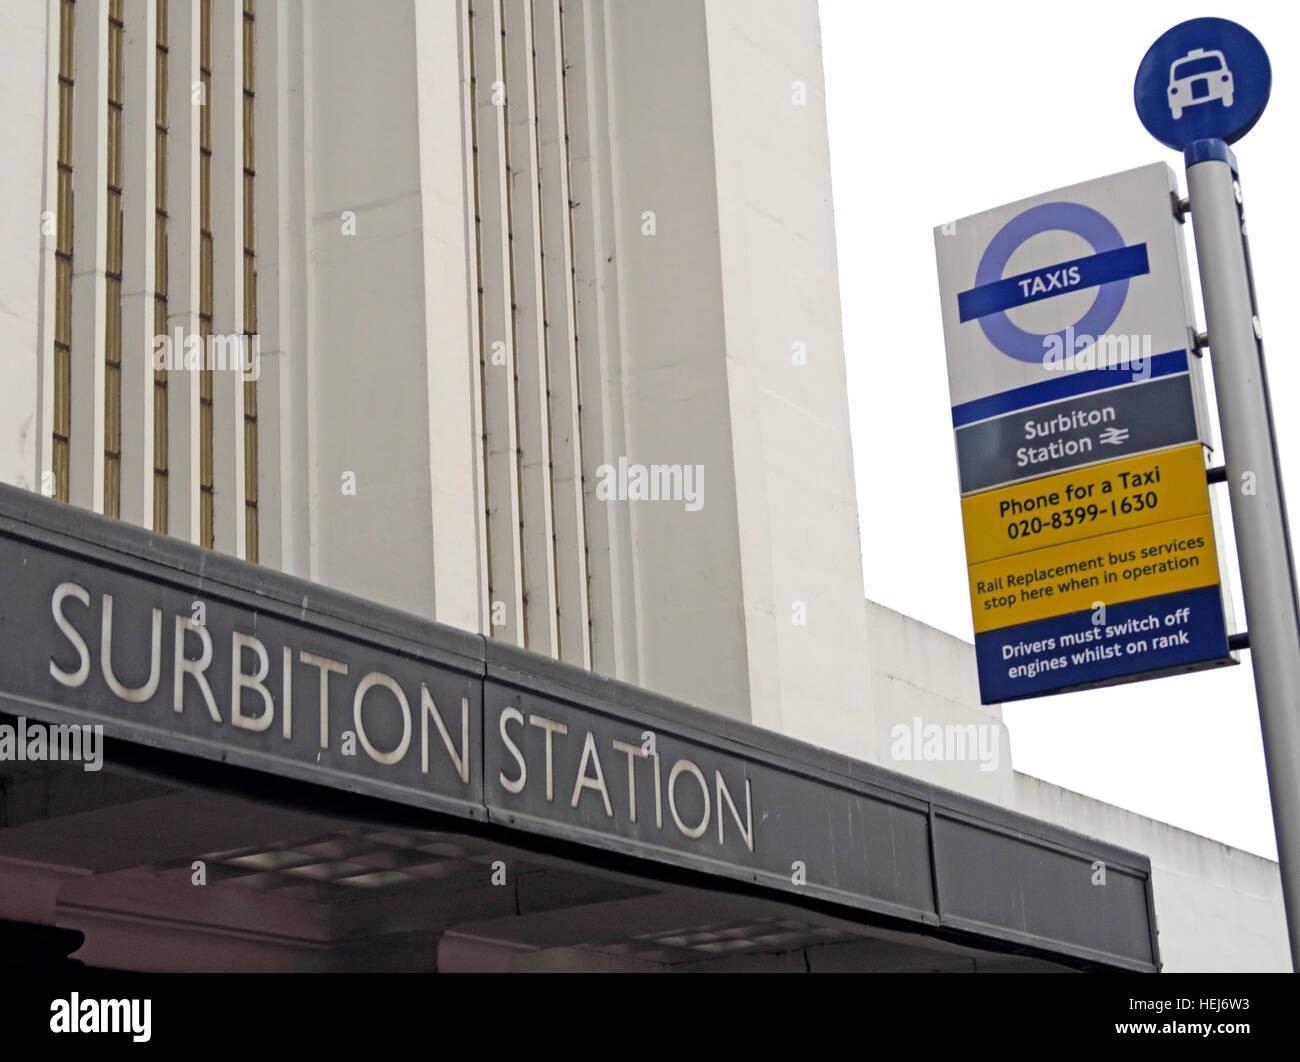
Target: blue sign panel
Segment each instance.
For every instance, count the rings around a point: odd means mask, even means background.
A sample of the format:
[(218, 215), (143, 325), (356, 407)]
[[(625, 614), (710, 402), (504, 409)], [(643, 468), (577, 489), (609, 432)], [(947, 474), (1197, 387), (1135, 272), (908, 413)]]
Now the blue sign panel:
[(1170, 148), (1185, 150), (1198, 140), (1216, 139), (1233, 144), (1254, 126), (1267, 104), (1271, 87), (1271, 67), (1263, 46), (1246, 28), (1222, 18), (1198, 18), (1179, 24), (1160, 36), (1143, 57), (1134, 85), (1134, 102), (1142, 123), (1155, 138)]
[(1102, 619), (1095, 610), (1086, 610), (975, 634), (981, 701), (987, 704), (1057, 692), (1062, 688), (1148, 678), (1181, 670), (1195, 670), (1205, 664), (1232, 665), (1218, 584), (1109, 606)]

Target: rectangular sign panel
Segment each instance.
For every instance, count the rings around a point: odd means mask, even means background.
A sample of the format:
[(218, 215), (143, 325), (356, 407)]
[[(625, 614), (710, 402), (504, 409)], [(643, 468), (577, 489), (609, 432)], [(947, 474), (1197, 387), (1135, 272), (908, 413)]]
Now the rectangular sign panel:
[[(1169, 165), (1158, 163), (1039, 195), (939, 226), (934, 232), (954, 428), (1066, 399), (1177, 373), (1192, 395), (1194, 409), (1204, 409), (1199, 363), (1190, 347), (1193, 322), (1183, 232), (1170, 204), (1178, 184)], [(1199, 415), (1188, 433), (1166, 444), (1206, 441)], [(1089, 464), (1109, 457), (1096, 450), (1079, 452), (1073, 464)], [(1020, 476), (1033, 477), (1046, 469), (1025, 467)]]
[(964, 498), (962, 506), (968, 564), (972, 565), (1082, 539), (1188, 517), (1209, 515), (1209, 499), (1200, 447), (1193, 445), (1051, 476)]
[[(957, 428), (956, 437), (961, 489), (966, 494), (1025, 479), (1026, 474), (1041, 475), (1095, 461), (1175, 446), (1197, 437), (1195, 405), (1186, 374), (1161, 378), (1039, 406)], [(1186, 357), (1182, 352), (1164, 356), (1187, 365)]]
[[(110, 765), (127, 744), (156, 750), (183, 785), (195, 758), (456, 816), (452, 829), (493, 837), (509, 847), (551, 850), (576, 863), (657, 877), (702, 874), (705, 887), (760, 889), (782, 902), (836, 904), (932, 930), (945, 928), (1119, 969), (1150, 970), (1158, 964), (1146, 857), (638, 689), (494, 640), (463, 632), (0, 484), (0, 720), (20, 736), (32, 720), (60, 729), (102, 724)], [(1023, 903), (986, 908), (991, 895), (1043, 897), (1037, 910)], [(1005, 854), (973, 870), (966, 852), (991, 846)], [(1107, 889), (1089, 884), (1096, 860), (1108, 865)], [(0, 743), (0, 782), (14, 757), (13, 748)]]
[(1131, 529), (970, 566), (969, 575), (977, 635), (988, 630), (1069, 612), (1207, 585), (1217, 585), (1218, 575), (1211, 524), (1208, 515)]
[(1218, 585), (1107, 606), (1105, 613), (1090, 608), (976, 635), (976, 651), (982, 702), (995, 703), (1078, 688), (1161, 675), (1233, 662), (1228, 655), (1222, 603)]
[(1234, 661), (1228, 650), (1212, 509), (1206, 482), (1204, 398), (1200, 362), (1190, 342), (1193, 322), (1181, 228), (1171, 209), (1177, 183), (1169, 167), (1160, 163), (1016, 202), (936, 229), (935, 237), (981, 694), (986, 703)]

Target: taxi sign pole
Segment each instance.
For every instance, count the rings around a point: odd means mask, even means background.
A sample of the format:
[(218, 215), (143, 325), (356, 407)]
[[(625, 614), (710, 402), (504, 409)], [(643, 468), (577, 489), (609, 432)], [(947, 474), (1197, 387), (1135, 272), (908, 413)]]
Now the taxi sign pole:
[(1264, 362), (1260, 327), (1245, 237), (1241, 195), (1234, 154), (1222, 140), (1201, 140), (1186, 150), (1189, 197), (1231, 498), (1231, 506), (1248, 623), (1249, 643), (1260, 715), (1293, 968), (1300, 971), (1300, 607)]

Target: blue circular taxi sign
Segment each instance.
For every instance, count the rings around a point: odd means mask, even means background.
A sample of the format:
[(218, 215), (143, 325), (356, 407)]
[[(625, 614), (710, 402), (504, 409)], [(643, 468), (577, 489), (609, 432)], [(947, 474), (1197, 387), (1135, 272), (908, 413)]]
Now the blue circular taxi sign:
[(1256, 123), (1267, 104), (1271, 87), (1271, 68), (1267, 54), (1258, 39), (1245, 28), (1227, 19), (1208, 17), (1184, 22), (1163, 33), (1145, 53), (1134, 84), (1134, 102), (1143, 125), (1157, 140), (1171, 148), (1184, 150), (1197, 140), (1218, 139), (1231, 144), (1246, 134)]

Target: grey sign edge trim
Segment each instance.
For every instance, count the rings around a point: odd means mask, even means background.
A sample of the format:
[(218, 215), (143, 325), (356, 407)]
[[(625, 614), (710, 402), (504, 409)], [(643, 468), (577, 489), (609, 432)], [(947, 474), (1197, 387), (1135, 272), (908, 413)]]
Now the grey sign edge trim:
[[(996, 934), (998, 939), (1031, 947), (1041, 952), (1044, 948), (1044, 939), (1031, 933), (999, 926), (960, 916), (946, 916), (940, 928), (970, 933), (983, 937)], [(1055, 940), (1051, 942), (1050, 948), (1075, 958), (1115, 966), (1134, 972), (1155, 972), (1159, 970), (1159, 961), (1142, 960)]]
[[(1066, 848), (1081, 856), (1109, 852), (1111, 861), (1145, 877), (1150, 895), (1150, 861), (1146, 856), (835, 753), (745, 724), (476, 635), (469, 634), (294, 577), (266, 569), (6, 485), (0, 485), (0, 535), (68, 554), (140, 577), (189, 588), (197, 581), (208, 587), (211, 596), (265, 611), (308, 627), (326, 618), (346, 629), (334, 632), (382, 647), (381, 634), (405, 642), (416, 658), (432, 659), (438, 643), (450, 641), (479, 649), (477, 653), (454, 654), (450, 665), (468, 675), (519, 686), (509, 676), (526, 674), (495, 659), (526, 663), (538, 679), (551, 670), (553, 690), (561, 699), (611, 719), (620, 719), (603, 700), (590, 705), (573, 684), (597, 684), (625, 706), (671, 723), (667, 730), (719, 750), (834, 787), (862, 792), (898, 805), (965, 808), (986, 827), (999, 824), (1007, 833), (1079, 838)], [(297, 769), (283, 773), (315, 784), (401, 802), (392, 786), (347, 777), (357, 788), (335, 785), (308, 768), (290, 764)], [(181, 739), (174, 751), (266, 772), (262, 757), (232, 748), (222, 757), (198, 753), (188, 739)], [(466, 806), (430, 794), (429, 808), (467, 819)], [(648, 859), (645, 847), (629, 840), (629, 851)], [(1066, 950), (1065, 942), (1039, 940), (1039, 945)], [(120, 738), (150, 747), (134, 731)], [(682, 852), (683, 866), (702, 866)], [(436, 645), (416, 640), (427, 631)], [(1153, 911), (1148, 910), (1148, 923), (1154, 935)], [(1105, 953), (1083, 949), (1089, 956), (1102, 957)], [(172, 748), (161, 741), (152, 747)]]

